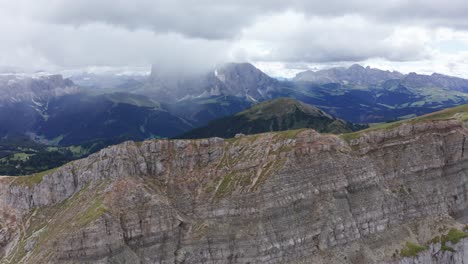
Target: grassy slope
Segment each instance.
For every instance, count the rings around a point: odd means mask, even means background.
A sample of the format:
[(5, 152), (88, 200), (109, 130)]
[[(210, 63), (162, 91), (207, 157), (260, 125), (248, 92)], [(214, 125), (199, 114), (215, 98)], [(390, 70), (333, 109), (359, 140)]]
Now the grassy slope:
[(312, 128), (320, 132), (329, 133), (343, 133), (353, 131), (362, 127), (332, 117), (316, 107), (288, 98), (280, 98), (273, 100), (257, 104), (248, 109), (238, 113), (238, 114), (213, 121), (204, 127), (198, 128), (182, 135), (181, 138), (196, 138), (219, 137), (229, 138), (239, 133), (246, 134), (254, 134), (275, 131), (280, 131), (304, 128)]
[(358, 138), (364, 133), (372, 131), (387, 129), (395, 128), (404, 123), (415, 123), (423, 121), (432, 120), (457, 119), (463, 122), (468, 121), (468, 104), (464, 105), (446, 109), (432, 113), (410, 119), (376, 125), (366, 129), (355, 132), (344, 134), (342, 136), (345, 140), (349, 141), (349, 140)]

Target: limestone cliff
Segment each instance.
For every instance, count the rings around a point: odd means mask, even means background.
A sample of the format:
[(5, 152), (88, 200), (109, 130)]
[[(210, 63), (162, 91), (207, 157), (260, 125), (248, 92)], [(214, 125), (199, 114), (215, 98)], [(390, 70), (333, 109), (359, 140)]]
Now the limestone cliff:
[(0, 263), (427, 263), (468, 263), (468, 251), (464, 222), (468, 214), (468, 162), (466, 138), (468, 131), (459, 120), (446, 119), (406, 123), (392, 128), (365, 132), (353, 137), (317, 134), (313, 129), (262, 134), (225, 140), (217, 138), (198, 140), (156, 140), (139, 143), (129, 142), (110, 147), (88, 157), (65, 165), (53, 171), (28, 177), (0, 177)]

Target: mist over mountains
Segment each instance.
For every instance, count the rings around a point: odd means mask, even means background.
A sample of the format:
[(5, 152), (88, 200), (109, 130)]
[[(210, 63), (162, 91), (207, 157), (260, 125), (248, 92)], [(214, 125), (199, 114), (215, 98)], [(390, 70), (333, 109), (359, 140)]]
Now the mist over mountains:
[[(138, 126), (142, 131), (139, 139), (151, 136), (173, 137), (182, 130), (196, 127), (218, 118), (239, 112), (252, 104), (280, 97), (291, 97), (316, 106), (340, 118), (357, 123), (381, 122), (405, 117), (410, 114), (422, 114), (466, 102), (468, 87), (468, 80), (435, 73), (431, 75), (424, 75), (413, 73), (407, 74), (380, 70), (355, 64), (348, 68), (334, 68), (317, 71), (306, 71), (298, 74), (291, 81), (281, 81), (270, 77), (249, 63), (227, 63), (202, 74), (167, 72), (160, 72), (155, 64), (148, 77), (136, 76), (121, 76), (86, 74), (73, 76), (69, 79), (63, 79), (60, 75), (37, 77), (18, 77), (14, 75), (0, 76), (1, 103), (5, 113), (14, 108), (21, 112), (29, 125), (14, 132), (36, 134), (35, 129), (50, 126), (41, 123), (52, 123), (62, 115), (67, 116), (72, 109), (64, 108), (60, 101), (67, 101), (69, 105), (75, 105), (73, 111), (80, 128), (93, 127), (89, 122), (76, 117), (88, 111), (112, 113), (111, 109), (117, 109), (125, 105), (139, 109), (147, 115), (151, 112), (163, 112), (169, 116), (174, 115), (174, 120), (181, 119), (179, 129), (169, 132), (153, 131), (147, 127), (151, 119), (143, 118)], [(107, 124), (117, 124), (121, 121), (111, 115), (94, 119)], [(48, 134), (41, 130), (40, 135), (59, 137), (60, 133)], [(64, 143), (80, 143), (73, 140), (68, 142), (65, 135)], [(10, 123), (7, 127), (21, 127)], [(9, 129), (3, 128), (4, 134)]]
[(171, 101), (178, 101), (217, 96), (233, 96), (243, 98), (255, 102), (272, 98), (272, 94), (280, 90), (282, 84), (256, 68), (252, 64), (246, 63), (229, 63), (219, 67), (215, 68), (210, 72), (199, 75), (178, 75), (174, 73), (164, 75), (159, 72), (157, 67), (153, 66), (150, 76), (147, 83), (142, 90), (137, 92), (148, 93), (155, 97)]

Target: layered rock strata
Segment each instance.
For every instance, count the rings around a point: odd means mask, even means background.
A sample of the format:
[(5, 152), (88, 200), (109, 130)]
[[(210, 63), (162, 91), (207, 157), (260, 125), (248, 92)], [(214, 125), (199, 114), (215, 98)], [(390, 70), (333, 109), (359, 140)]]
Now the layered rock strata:
[[(430, 242), (434, 237), (446, 234), (452, 228), (464, 233), (462, 222), (468, 211), (468, 186), (467, 129), (457, 120), (440, 120), (404, 124), (392, 129), (367, 132), (353, 139), (332, 135), (322, 135), (312, 130), (303, 130), (261, 134), (226, 140), (216, 138), (197, 140), (158, 140), (139, 143), (129, 142), (110, 147), (88, 157), (68, 164), (54, 171), (29, 177), (0, 177), (0, 263), (337, 263), (423, 263), (428, 259), (434, 263), (468, 263), (467, 239), (462, 237), (451, 247), (454, 251), (440, 250), (440, 244)], [(413, 257), (402, 254), (407, 241), (426, 247)]]

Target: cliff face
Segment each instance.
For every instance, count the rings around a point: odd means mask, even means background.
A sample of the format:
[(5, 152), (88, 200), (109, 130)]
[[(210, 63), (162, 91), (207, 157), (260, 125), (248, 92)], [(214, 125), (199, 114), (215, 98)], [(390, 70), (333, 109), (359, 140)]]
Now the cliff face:
[[(435, 263), (467, 263), (467, 239), (462, 236), (449, 249), (440, 250), (441, 245), (430, 241), (452, 229), (463, 230), (468, 208), (468, 160), (466, 152), (468, 130), (455, 119), (404, 124), (392, 129), (370, 132), (348, 142), (334, 135), (321, 135), (312, 130), (291, 131), (248, 136), (227, 140), (218, 139), (128, 142), (105, 149), (85, 159), (73, 162), (45, 175), (18, 178), (0, 177), (0, 256), (3, 263), (81, 263), (85, 262), (102, 263), (384, 263), (421, 263), (421, 258)], [(407, 240), (426, 247), (416, 258), (403, 254)]]

